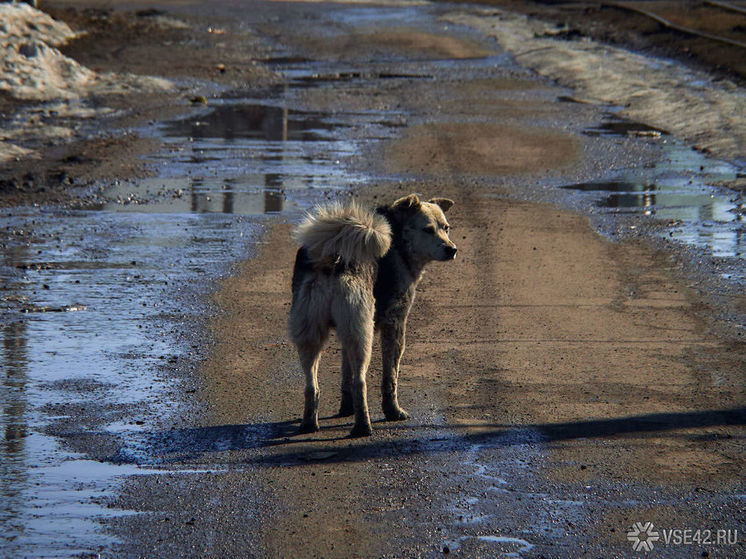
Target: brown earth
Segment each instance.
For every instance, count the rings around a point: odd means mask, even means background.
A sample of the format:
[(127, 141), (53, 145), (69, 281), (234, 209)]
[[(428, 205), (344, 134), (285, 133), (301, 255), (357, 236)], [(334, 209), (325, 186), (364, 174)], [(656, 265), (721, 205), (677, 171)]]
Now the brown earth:
[(238, 22), (220, 16), (213, 11), (206, 19), (197, 6), (192, 12), (178, 11), (178, 6), (170, 6), (166, 9), (153, 8), (153, 2), (129, 2), (125, 4), (106, 5), (88, 0), (52, 2), (45, 9), (50, 15), (67, 23), (75, 31), (86, 31), (83, 35), (61, 48), (62, 52), (97, 72), (111, 71), (180, 79), (203, 80), (231, 87), (249, 87), (253, 84), (265, 85), (276, 80), (276, 76), (257, 62), (266, 54), (253, 32), (239, 28)]
[[(431, 176), (449, 176), (453, 174), (499, 175), (526, 172), (545, 173), (558, 168), (567, 168), (578, 161), (581, 149), (578, 141), (571, 135), (557, 131), (526, 126), (518, 126), (464, 123), (430, 123), (409, 127), (399, 140), (391, 142), (385, 149), (385, 157), (390, 170), (397, 173)], [(521, 111), (513, 109), (513, 116)], [(531, 167), (527, 168), (528, 161)]]
[[(306, 549), (309, 557), (369, 557), (402, 551), (387, 525), (391, 479), (378, 476), (384, 468), (401, 468), (397, 499), (417, 501), (419, 492), (412, 479), (408, 453), (396, 456), (420, 427), (426, 431), (434, 407), (449, 430), (462, 436), (495, 434), (509, 426), (536, 426), (551, 438), (546, 475), (560, 482), (606, 482), (643, 483), (662, 488), (672, 485), (723, 489), (738, 486), (743, 475), (741, 426), (729, 426), (728, 414), (720, 411), (743, 404), (743, 348), (713, 337), (693, 312), (703, 304), (696, 292), (671, 279), (667, 257), (635, 244), (614, 245), (592, 232), (587, 219), (548, 206), (492, 200), (459, 191), (438, 190), (459, 200), (450, 217), (460, 249), (455, 264), (433, 264), (424, 279), (411, 320), (400, 388), (402, 405), (413, 415), (403, 430), (400, 424), (375, 422), (373, 438), (362, 442), (347, 439), (348, 421), (332, 418), (338, 406), (340, 348), (334, 343), (326, 352), (320, 376), (322, 432), (314, 436), (293, 436), (302, 408), (302, 376), (284, 330), (289, 304), (289, 283), (295, 247), (289, 242), (289, 226), (276, 227), (263, 251), (222, 287), (215, 299), (224, 314), (211, 326), (219, 346), (205, 364), (206, 393), (216, 425), (241, 423), (259, 413), (268, 424), (281, 424), (283, 436), (253, 459), (279, 465), (261, 470), (256, 478), (278, 506), (278, 513), (266, 520), (260, 535), (272, 557), (291, 557), (294, 549)], [(616, 546), (623, 542), (623, 528), (648, 511), (643, 505), (609, 509), (599, 521), (618, 528)], [(374, 422), (383, 418), (377, 404), (380, 366), (374, 362), (369, 382)], [(707, 511), (674, 509), (667, 517), (692, 519), (691, 526), (707, 523)], [(382, 451), (361, 461), (353, 459), (359, 448), (380, 447)], [(296, 467), (282, 467), (283, 460), (307, 461)], [(382, 188), (378, 197), (392, 197), (396, 193)], [(716, 370), (720, 379), (716, 387), (711, 380)]]
[(77, 205), (97, 204), (98, 192), (89, 190), (90, 185), (119, 178), (132, 178), (146, 176), (150, 173), (143, 166), (142, 155), (155, 151), (160, 145), (160, 141), (126, 134), (111, 137), (65, 143), (46, 149), (42, 159), (28, 158), (9, 164), (0, 171), (0, 206), (12, 206), (38, 204)]
[(361, 52), (374, 59), (380, 55), (389, 56), (393, 54), (405, 55), (413, 57), (423, 56), (427, 58), (450, 59), (480, 58), (492, 54), (493, 50), (473, 39), (454, 36), (445, 36), (406, 27), (385, 29), (362, 29), (353, 33), (346, 32), (339, 35), (332, 35), (319, 38), (311, 37), (303, 37), (302, 33), (287, 38), (286, 41), (290, 43), (302, 41), (303, 49), (307, 52), (309, 48), (326, 60), (335, 60), (358, 59)]

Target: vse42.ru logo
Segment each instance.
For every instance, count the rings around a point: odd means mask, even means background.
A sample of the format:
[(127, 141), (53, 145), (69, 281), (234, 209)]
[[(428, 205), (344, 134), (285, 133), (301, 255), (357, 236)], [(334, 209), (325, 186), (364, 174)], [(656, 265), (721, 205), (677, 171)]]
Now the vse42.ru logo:
[(715, 546), (734, 545), (738, 542), (738, 531), (730, 529), (655, 529), (653, 522), (635, 522), (627, 533), (627, 537), (635, 551), (653, 551), (656, 542), (665, 545), (711, 545)]

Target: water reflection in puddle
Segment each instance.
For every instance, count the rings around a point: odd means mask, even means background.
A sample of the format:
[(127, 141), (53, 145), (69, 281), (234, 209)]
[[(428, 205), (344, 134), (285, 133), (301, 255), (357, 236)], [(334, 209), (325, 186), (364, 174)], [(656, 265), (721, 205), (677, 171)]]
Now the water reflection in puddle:
[[(247, 215), (277, 214), (297, 210), (297, 205), (292, 201), (287, 200), (285, 192), (286, 184), (281, 177), (273, 175), (263, 175), (255, 181), (245, 178), (241, 180), (210, 180), (202, 177), (198, 178), (183, 177), (175, 178), (149, 178), (135, 182), (122, 182), (109, 191), (109, 196), (116, 197), (105, 205), (105, 209), (110, 211), (125, 212), (142, 212), (163, 214), (216, 213)], [(262, 182), (269, 183), (261, 188), (256, 185)]]
[[(650, 216), (662, 220), (666, 226), (664, 233), (669, 238), (705, 249), (716, 257), (746, 259), (746, 230), (744, 200), (742, 194), (723, 187), (742, 179), (737, 167), (726, 162), (710, 159), (668, 137), (662, 145), (662, 157), (652, 167), (628, 169), (609, 180), (566, 185), (561, 188), (581, 192), (592, 200), (596, 207), (610, 215), (628, 214)], [(634, 123), (625, 124), (615, 119), (609, 122), (614, 126), (600, 129), (615, 130), (618, 135), (626, 135), (631, 130), (643, 130)]]
[(107, 191), (106, 210), (166, 213), (219, 213), (253, 215), (296, 211), (307, 204), (307, 198), (347, 188), (362, 181), (362, 177), (351, 173), (344, 165), (345, 160), (359, 152), (360, 142), (390, 137), (397, 124), (397, 116), (385, 113), (327, 113), (289, 110), (283, 106), (244, 100), (227, 99), (215, 101), (211, 106), (184, 118), (162, 124), (155, 134), (162, 138), (170, 149), (152, 159), (159, 176), (142, 180), (119, 182)]
[(171, 138), (222, 139), (228, 142), (235, 139), (252, 139), (278, 142), (335, 140), (339, 138), (339, 127), (348, 126), (341, 122), (334, 122), (331, 117), (318, 113), (291, 111), (285, 107), (254, 103), (219, 103), (204, 114), (165, 123), (162, 128), (164, 136)]
[(585, 135), (593, 137), (604, 136), (628, 136), (651, 137), (658, 137), (668, 135), (666, 131), (646, 124), (621, 118), (611, 117), (602, 122), (597, 126), (589, 128), (583, 131)]

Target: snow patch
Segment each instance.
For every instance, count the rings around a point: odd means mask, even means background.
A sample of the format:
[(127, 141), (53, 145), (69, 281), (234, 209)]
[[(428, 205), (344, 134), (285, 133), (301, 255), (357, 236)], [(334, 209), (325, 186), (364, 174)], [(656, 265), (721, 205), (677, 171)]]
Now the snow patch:
[[(45, 111), (49, 117), (61, 111), (69, 119), (83, 119), (101, 115), (102, 109), (93, 110), (85, 106), (85, 98), (93, 94), (99, 95), (133, 93), (148, 91), (166, 91), (173, 88), (172, 82), (163, 78), (110, 73), (98, 74), (63, 54), (56, 48), (79, 36), (69, 26), (26, 4), (2, 3), (0, 7), (0, 94), (4, 93), (13, 98), (26, 101), (55, 102), (54, 106)], [(75, 136), (75, 128), (40, 126), (41, 122), (25, 112), (6, 122), (5, 129), (0, 129), (0, 164), (13, 159), (37, 155), (33, 150), (10, 143), (35, 138), (62, 140)]]
[(65, 23), (56, 21), (46, 14), (26, 4), (1, 4), (0, 9), (0, 45), (2, 49), (2, 70), (0, 74), (0, 89), (15, 98), (29, 100), (46, 100), (56, 98), (71, 98), (79, 96), (82, 89), (95, 79), (95, 73), (83, 67), (73, 60), (63, 55), (56, 47), (77, 36)]

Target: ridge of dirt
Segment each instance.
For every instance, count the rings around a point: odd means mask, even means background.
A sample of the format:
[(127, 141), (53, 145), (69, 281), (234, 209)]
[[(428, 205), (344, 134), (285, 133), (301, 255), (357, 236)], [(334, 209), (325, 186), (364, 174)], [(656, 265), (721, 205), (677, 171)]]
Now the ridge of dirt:
[(666, 0), (649, 0), (641, 2), (514, 0), (479, 0), (476, 4), (501, 8), (556, 24), (558, 37), (574, 40), (586, 37), (605, 43), (660, 57), (672, 58), (683, 62), (689, 66), (712, 74), (717, 81), (725, 78), (738, 80), (742, 85), (746, 76), (746, 65), (741, 47), (707, 39), (668, 28), (638, 12), (624, 8), (624, 4), (647, 10), (677, 24), (743, 42), (746, 38), (744, 33), (745, 15), (719, 8), (697, 0), (674, 1)]

